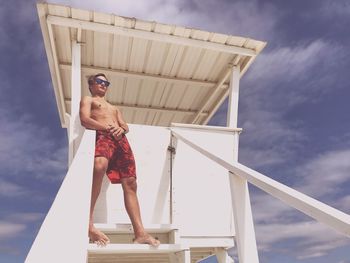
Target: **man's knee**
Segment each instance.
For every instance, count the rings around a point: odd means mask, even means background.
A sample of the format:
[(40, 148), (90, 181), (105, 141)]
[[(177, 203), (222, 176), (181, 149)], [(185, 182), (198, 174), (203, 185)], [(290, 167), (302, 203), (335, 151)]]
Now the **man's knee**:
[(123, 178), (122, 180), (122, 184), (124, 191), (129, 191), (136, 192), (137, 190), (137, 185), (136, 178), (134, 177), (129, 177), (127, 178)]
[(108, 160), (106, 158), (102, 157), (96, 157), (94, 161), (94, 174), (99, 175), (104, 175), (107, 169), (108, 165)]

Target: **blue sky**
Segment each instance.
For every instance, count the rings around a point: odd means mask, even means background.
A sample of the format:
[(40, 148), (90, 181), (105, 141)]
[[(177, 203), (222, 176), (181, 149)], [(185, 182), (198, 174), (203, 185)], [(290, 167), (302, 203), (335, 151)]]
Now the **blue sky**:
[[(241, 136), (239, 158), (242, 163), (319, 200), (348, 213), (350, 209), (350, 76), (349, 72), (350, 64), (350, 2), (344, 0), (330, 1), (324, 0), (292, 1), (268, 0), (262, 1), (166, 0), (130, 1), (108, 0), (94, 1), (58, 0), (49, 2), (144, 19), (248, 37), (269, 42), (267, 46), (241, 81), (239, 112), (239, 124), (244, 130)], [(60, 127), (56, 105), (34, 1), (30, 0), (2, 1), (0, 8), (0, 87), (2, 92), (0, 103), (0, 262), (23, 262), (23, 261), (66, 172), (67, 156), (67, 140), (66, 131)], [(349, 239), (299, 213), (251, 186), (253, 213), (261, 262), (350, 263)], [(225, 126), (226, 102), (209, 124)]]

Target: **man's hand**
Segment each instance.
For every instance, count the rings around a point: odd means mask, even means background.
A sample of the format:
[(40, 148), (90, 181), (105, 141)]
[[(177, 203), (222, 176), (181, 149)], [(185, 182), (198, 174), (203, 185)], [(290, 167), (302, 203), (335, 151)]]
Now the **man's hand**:
[(112, 134), (114, 138), (118, 140), (121, 139), (121, 135), (126, 131), (121, 127), (117, 127), (111, 124), (109, 124), (107, 128), (107, 131), (111, 134)]

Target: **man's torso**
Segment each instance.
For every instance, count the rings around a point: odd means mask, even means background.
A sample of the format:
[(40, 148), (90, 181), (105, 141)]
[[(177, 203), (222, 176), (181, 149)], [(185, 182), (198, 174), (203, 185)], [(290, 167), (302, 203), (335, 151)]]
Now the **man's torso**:
[(119, 127), (117, 112), (117, 111), (116, 107), (110, 104), (105, 100), (104, 99), (92, 98), (91, 107), (91, 118), (107, 126), (109, 124), (115, 124), (113, 125)]

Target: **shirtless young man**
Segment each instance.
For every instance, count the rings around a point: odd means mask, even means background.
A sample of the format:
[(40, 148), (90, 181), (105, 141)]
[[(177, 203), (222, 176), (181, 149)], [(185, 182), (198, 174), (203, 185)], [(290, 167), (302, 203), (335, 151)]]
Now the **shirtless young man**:
[(89, 237), (91, 241), (100, 245), (105, 245), (109, 242), (109, 238), (103, 233), (94, 227), (93, 222), (93, 215), (94, 207), (100, 191), (103, 177), (106, 172), (112, 183), (121, 183), (123, 189), (125, 206), (133, 226), (135, 236), (134, 243), (147, 244), (154, 246), (158, 246), (160, 242), (145, 232), (141, 219), (139, 204), (136, 192), (137, 188), (135, 163), (132, 151), (125, 135), (129, 130), (127, 123), (125, 122), (119, 109), (106, 101), (105, 96), (107, 89), (110, 84), (104, 74), (99, 73), (89, 78), (88, 82), (90, 91), (92, 96), (86, 96), (81, 100), (80, 107), (80, 117), (81, 123), (85, 128), (96, 130), (96, 143), (94, 165), (89, 224)]

